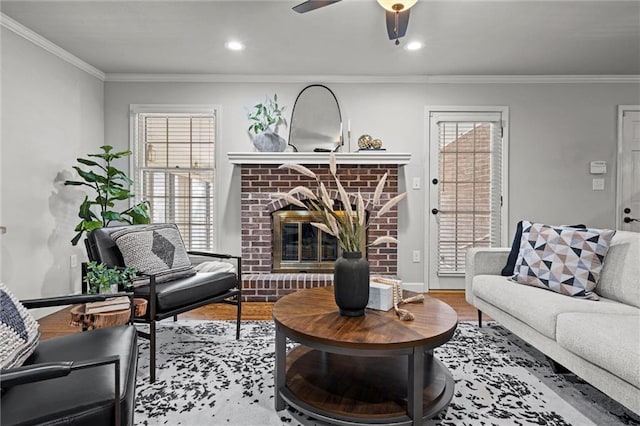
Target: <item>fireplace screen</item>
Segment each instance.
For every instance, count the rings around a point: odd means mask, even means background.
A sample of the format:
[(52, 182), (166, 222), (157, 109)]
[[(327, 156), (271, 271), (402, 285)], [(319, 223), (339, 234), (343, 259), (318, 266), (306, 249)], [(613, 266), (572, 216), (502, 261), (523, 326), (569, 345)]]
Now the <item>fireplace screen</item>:
[[(290, 210), (273, 212), (273, 272), (304, 272), (313, 273), (332, 272), (335, 260), (341, 255), (341, 250), (335, 237), (326, 233), (311, 225), (311, 222), (316, 222), (320, 220), (316, 213), (302, 210)], [(361, 250), (365, 254), (365, 236), (363, 230)]]

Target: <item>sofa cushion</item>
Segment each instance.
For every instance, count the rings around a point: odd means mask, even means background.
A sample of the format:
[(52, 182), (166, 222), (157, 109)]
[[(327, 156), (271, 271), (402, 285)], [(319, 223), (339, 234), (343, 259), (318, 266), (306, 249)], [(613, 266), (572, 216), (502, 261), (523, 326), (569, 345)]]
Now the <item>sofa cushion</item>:
[(615, 230), (584, 229), (557, 227), (523, 221), (523, 230), (520, 249), (516, 263), (514, 280), (521, 284), (535, 286), (551, 290), (565, 295), (583, 297), (592, 297), (592, 290), (596, 287), (605, 257)]
[(11, 292), (4, 284), (0, 282), (0, 369), (20, 367), (36, 348), (39, 340), (39, 325), (35, 319)]
[(563, 313), (557, 316), (557, 341), (559, 345), (586, 360), (640, 388), (640, 310), (636, 309), (637, 313), (633, 315), (624, 315), (593, 313)]
[(631, 305), (640, 308), (640, 233), (617, 231), (611, 242), (608, 254), (602, 270), (598, 284), (595, 291), (600, 296)]
[[(161, 313), (204, 300), (224, 293), (237, 286), (237, 281), (236, 274), (231, 272), (200, 272), (189, 277), (158, 284), (156, 286), (156, 290), (157, 312)], [(135, 297), (149, 298), (149, 284), (135, 287), (134, 292)]]
[[(163, 282), (194, 275), (195, 271), (187, 254), (180, 233), (175, 224), (159, 224), (133, 228), (125, 228), (112, 233), (111, 236), (119, 248), (126, 266), (134, 268), (140, 273), (156, 275), (156, 283)], [(135, 281), (133, 285), (148, 281), (147, 277)]]
[[(557, 316), (562, 313), (575, 312), (610, 314), (633, 314), (637, 313), (637, 308), (604, 298), (597, 302), (588, 299), (570, 298), (554, 292), (546, 291), (535, 287), (518, 285), (506, 277), (494, 275), (479, 275), (474, 277), (472, 289), (474, 296), (502, 310), (533, 328), (547, 337), (555, 340)], [(591, 327), (582, 325), (587, 329)]]

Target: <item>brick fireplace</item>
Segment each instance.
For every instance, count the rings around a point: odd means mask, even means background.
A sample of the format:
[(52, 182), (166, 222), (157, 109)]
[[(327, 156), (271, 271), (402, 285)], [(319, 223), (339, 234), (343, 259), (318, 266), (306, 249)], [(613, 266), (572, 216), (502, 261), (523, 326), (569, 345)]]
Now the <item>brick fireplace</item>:
[[(287, 201), (272, 198), (270, 194), (276, 192), (286, 192), (301, 184), (315, 190), (315, 180), (291, 170), (277, 168), (281, 164), (287, 162), (302, 163), (316, 174), (327, 187), (330, 196), (337, 200), (338, 192), (328, 168), (328, 153), (306, 153), (302, 155), (294, 153), (229, 153), (230, 160), (241, 168), (241, 236), (243, 292), (243, 301), (275, 301), (286, 294), (302, 289), (332, 285), (333, 273), (273, 273), (273, 249), (272, 240), (273, 224), (272, 213), (288, 207)], [(398, 193), (398, 167), (408, 161), (408, 154), (400, 161), (396, 159), (380, 161), (387, 164), (377, 164), (371, 153), (338, 154), (337, 175), (354, 203), (358, 189), (363, 195), (369, 215), (375, 215), (376, 211), (368, 200), (372, 199), (376, 187), (384, 172), (389, 173), (380, 205), (383, 204)], [(368, 247), (367, 254), (372, 274), (395, 276), (397, 272), (397, 249), (395, 245), (383, 245), (376, 247)], [(393, 208), (390, 212), (379, 218), (372, 219), (367, 234), (367, 243), (374, 241), (377, 237), (387, 235), (397, 237), (397, 209)]]

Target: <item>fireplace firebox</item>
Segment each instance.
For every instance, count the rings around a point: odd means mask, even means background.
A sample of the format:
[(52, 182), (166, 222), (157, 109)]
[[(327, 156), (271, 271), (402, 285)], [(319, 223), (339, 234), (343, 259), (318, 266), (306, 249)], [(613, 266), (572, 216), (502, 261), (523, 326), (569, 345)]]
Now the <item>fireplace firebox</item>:
[[(324, 273), (333, 271), (334, 263), (342, 252), (335, 237), (322, 231), (310, 224), (314, 222), (321, 222), (319, 213), (302, 210), (280, 210), (272, 213), (273, 221), (273, 232), (272, 236), (273, 252), (273, 266), (272, 271), (278, 273)], [(366, 257), (366, 231), (361, 228), (361, 250)]]

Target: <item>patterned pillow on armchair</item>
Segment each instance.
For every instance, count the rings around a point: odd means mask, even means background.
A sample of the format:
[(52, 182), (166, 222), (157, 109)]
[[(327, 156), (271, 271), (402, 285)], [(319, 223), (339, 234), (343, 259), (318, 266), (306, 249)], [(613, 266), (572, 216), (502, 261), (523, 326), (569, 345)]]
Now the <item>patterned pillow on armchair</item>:
[[(196, 274), (185, 248), (180, 232), (175, 224), (154, 224), (146, 226), (120, 230), (110, 234), (122, 254), (125, 266), (134, 268), (140, 273), (156, 275), (156, 282), (160, 283), (190, 276)], [(148, 279), (143, 278), (134, 281), (134, 285), (148, 284)]]
[(39, 341), (39, 325), (35, 319), (19, 301), (8, 289), (4, 284), (0, 282), (0, 369), (12, 368), (21, 366), (24, 362), (33, 352), (37, 346)]
[(598, 297), (593, 292), (598, 282), (600, 273), (615, 230), (588, 229), (579, 229), (551, 226), (523, 221), (523, 231), (518, 258), (516, 262), (513, 279), (519, 283), (548, 289), (565, 295), (595, 299)]

